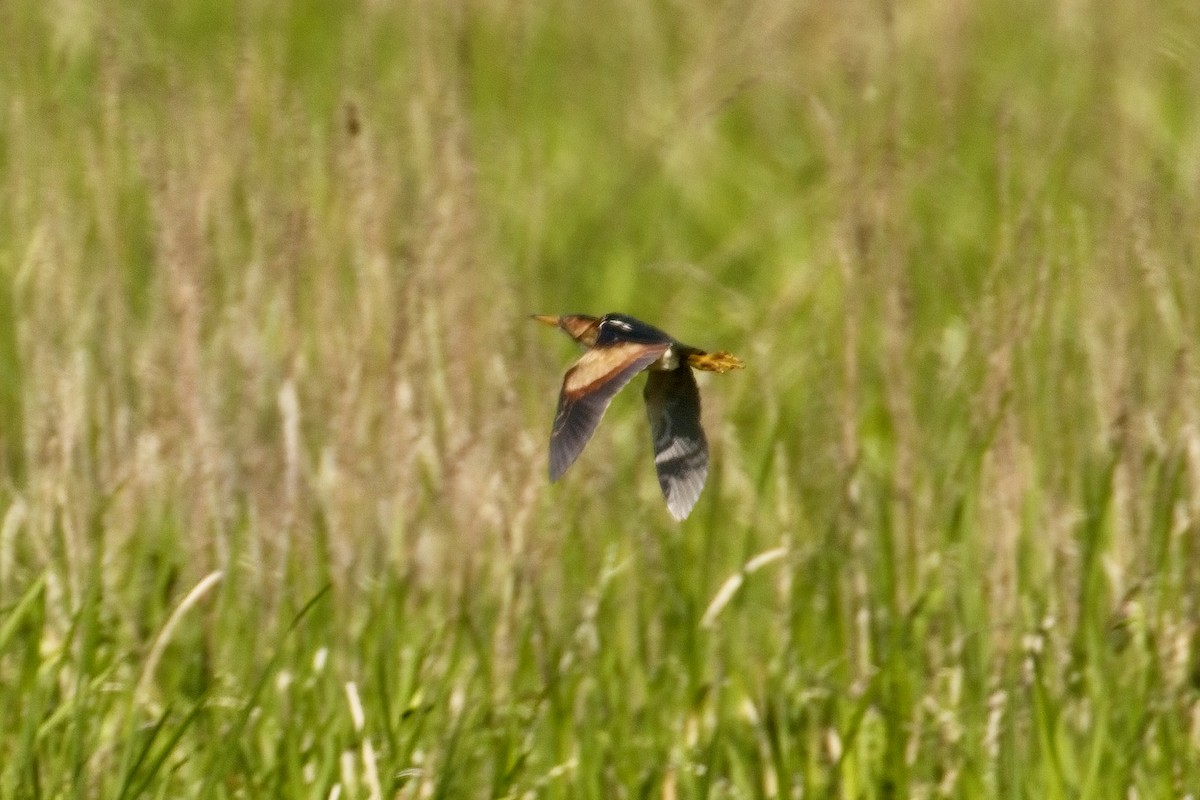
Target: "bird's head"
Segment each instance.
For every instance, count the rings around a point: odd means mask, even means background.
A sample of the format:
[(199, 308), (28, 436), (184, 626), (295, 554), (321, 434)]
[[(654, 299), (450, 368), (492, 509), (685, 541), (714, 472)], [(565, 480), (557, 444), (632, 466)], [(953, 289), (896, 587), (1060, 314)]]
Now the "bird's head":
[(532, 318), (540, 322), (560, 329), (584, 346), (589, 347), (595, 345), (599, 332), (600, 318), (586, 315), (565, 315), (561, 316), (545, 315), (532, 315)]

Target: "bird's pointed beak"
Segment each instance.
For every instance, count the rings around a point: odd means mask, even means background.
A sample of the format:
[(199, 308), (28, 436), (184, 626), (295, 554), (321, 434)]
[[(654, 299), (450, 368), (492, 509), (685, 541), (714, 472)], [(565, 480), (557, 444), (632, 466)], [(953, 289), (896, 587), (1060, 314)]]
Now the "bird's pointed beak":
[(559, 327), (559, 317), (551, 315), (531, 315), (531, 318), (537, 321), (552, 327)]

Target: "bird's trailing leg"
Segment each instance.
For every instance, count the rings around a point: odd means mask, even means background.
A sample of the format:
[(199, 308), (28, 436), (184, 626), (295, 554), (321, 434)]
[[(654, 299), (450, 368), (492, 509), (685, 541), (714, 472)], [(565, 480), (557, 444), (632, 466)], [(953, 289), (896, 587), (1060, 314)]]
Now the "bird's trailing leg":
[(713, 353), (700, 352), (688, 354), (687, 363), (690, 367), (701, 370), (722, 373), (735, 369), (743, 368), (744, 364), (740, 359), (725, 351)]

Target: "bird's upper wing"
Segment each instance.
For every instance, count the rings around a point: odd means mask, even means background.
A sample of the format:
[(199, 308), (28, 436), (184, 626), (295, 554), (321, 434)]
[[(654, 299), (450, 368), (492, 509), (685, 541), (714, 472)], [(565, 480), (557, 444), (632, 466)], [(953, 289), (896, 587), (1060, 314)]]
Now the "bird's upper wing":
[(701, 413), (699, 392), (691, 369), (684, 364), (675, 370), (655, 371), (649, 374), (644, 393), (653, 439), (656, 467), (660, 485), (670, 513), (677, 521), (686, 518), (696, 503), (706, 481), (708, 470), (708, 450), (706, 438), (701, 425)]
[(664, 354), (670, 345), (665, 343), (651, 344), (627, 342), (589, 349), (566, 373), (551, 434), (549, 469), (551, 482), (557, 480), (576, 459), (592, 435), (614, 395), (636, 375)]

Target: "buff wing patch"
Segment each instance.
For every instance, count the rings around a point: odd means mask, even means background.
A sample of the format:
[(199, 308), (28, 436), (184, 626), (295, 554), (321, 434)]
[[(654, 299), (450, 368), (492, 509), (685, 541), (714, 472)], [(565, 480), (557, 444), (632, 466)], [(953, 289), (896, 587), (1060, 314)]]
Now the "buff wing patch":
[(578, 457), (590, 439), (615, 394), (637, 375), (666, 352), (670, 344), (619, 343), (606, 347), (597, 347), (587, 351), (566, 373), (551, 434), (549, 461), (549, 479), (555, 482)]

